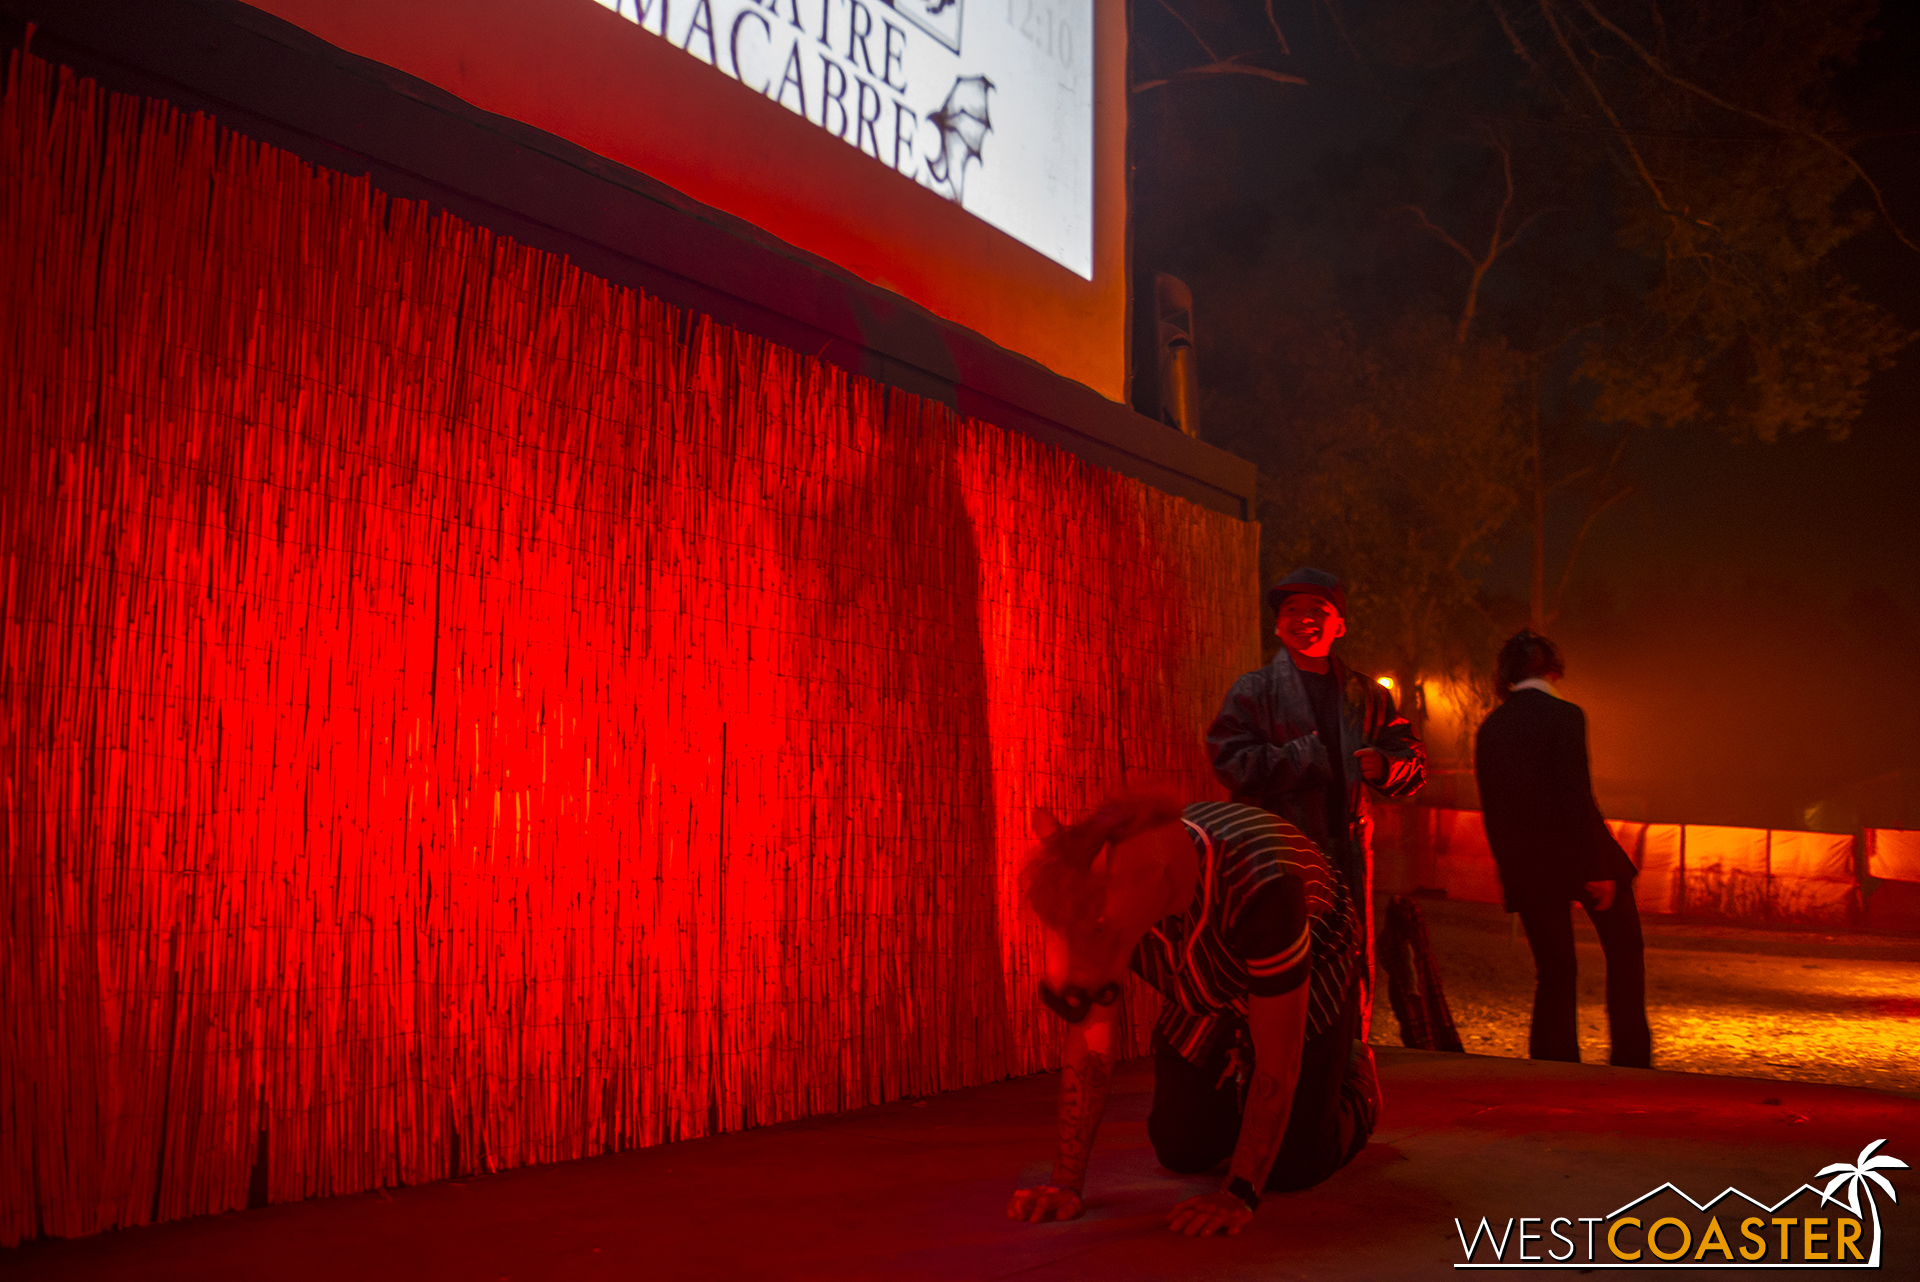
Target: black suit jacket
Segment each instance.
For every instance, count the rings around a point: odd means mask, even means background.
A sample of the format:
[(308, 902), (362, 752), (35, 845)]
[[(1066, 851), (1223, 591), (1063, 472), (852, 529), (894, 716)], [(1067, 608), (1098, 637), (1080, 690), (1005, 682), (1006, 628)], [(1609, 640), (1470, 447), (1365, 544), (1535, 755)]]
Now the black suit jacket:
[(1517, 691), (1489, 715), (1476, 734), (1476, 770), (1487, 838), (1502, 877), (1507, 911), (1579, 898), (1585, 882), (1599, 880), (1631, 881), (1637, 871), (1608, 829), (1591, 792), (1584, 712), (1576, 705), (1534, 688)]

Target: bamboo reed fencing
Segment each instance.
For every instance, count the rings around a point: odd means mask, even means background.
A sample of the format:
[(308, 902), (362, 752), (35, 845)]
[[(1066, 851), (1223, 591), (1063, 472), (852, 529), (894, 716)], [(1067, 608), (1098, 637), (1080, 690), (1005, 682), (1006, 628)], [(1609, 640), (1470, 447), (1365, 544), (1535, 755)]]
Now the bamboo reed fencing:
[(17, 53), (0, 107), (0, 337), (9, 374), (1, 399), (0, 878), (0, 1242), (58, 1235), (596, 1154), (976, 1083), (1046, 1066), (1056, 1037), (1032, 1000), (1037, 940), (1011, 884), (1035, 803), (1077, 814), (1109, 790), (1148, 783), (1215, 796), (1199, 739), (1223, 689), (1256, 660), (1255, 530), (1009, 433), (725, 328), (156, 102), (129, 98)]

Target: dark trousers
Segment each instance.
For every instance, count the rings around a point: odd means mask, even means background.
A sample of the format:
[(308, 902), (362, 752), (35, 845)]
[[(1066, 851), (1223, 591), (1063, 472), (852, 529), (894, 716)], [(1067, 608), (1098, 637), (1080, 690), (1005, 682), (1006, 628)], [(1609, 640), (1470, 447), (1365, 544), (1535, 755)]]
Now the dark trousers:
[[(1576, 996), (1577, 967), (1572, 919), (1567, 901), (1523, 907), (1519, 912), (1533, 954), (1537, 975), (1528, 1054), (1534, 1059), (1579, 1062)], [(1650, 1068), (1651, 1040), (1645, 1005), (1645, 975), (1642, 932), (1630, 881), (1617, 882), (1615, 901), (1606, 912), (1596, 912), (1588, 902), (1581, 901), (1599, 937), (1606, 964), (1606, 996), (1611, 1044), (1610, 1063), (1616, 1066)]]
[[(1265, 1192), (1295, 1191), (1317, 1185), (1345, 1165), (1365, 1147), (1379, 1117), (1380, 1095), (1371, 1053), (1356, 1040), (1358, 1001), (1350, 999), (1335, 1026), (1306, 1042), (1283, 1142), (1265, 1185)], [(1233, 1039), (1225, 1038), (1202, 1066), (1192, 1064), (1155, 1034), (1155, 1090), (1147, 1127), (1160, 1165), (1182, 1174), (1209, 1172), (1231, 1157), (1238, 1140), (1242, 1117), (1241, 1091), (1230, 1072)]]

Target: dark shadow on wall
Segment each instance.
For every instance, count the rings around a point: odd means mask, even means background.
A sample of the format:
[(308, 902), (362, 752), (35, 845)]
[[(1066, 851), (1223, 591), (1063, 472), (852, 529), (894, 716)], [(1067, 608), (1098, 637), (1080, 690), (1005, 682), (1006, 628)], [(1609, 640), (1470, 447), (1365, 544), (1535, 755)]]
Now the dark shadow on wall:
[[(818, 797), (837, 796), (850, 806), (848, 837), (869, 840), (892, 852), (884, 884), (845, 887), (842, 904), (849, 976), (863, 991), (848, 995), (866, 1018), (858, 1054), (870, 1058), (869, 1090), (882, 1057), (892, 1058), (918, 1092), (1002, 1077), (1011, 1071), (1010, 1027), (998, 909), (998, 861), (989, 696), (980, 607), (982, 579), (977, 538), (961, 486), (957, 444), (945, 407), (890, 391), (859, 466), (832, 478), (811, 516), (836, 535), (841, 551), (821, 570), (816, 623), (795, 645), (815, 689), (846, 703), (819, 724), (877, 728), (881, 733), (856, 736), (827, 730), (837, 741), (817, 745)], [(859, 946), (873, 913), (897, 913), (895, 952)], [(875, 760), (854, 759), (854, 743), (877, 745)]]

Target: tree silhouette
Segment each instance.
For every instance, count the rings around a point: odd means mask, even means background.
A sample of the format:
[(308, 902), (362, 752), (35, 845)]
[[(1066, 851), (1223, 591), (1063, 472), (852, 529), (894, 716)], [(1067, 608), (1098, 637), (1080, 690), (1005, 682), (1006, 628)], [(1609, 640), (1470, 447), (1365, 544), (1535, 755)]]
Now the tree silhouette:
[(1871, 1257), (1864, 1267), (1877, 1268), (1880, 1262), (1880, 1224), (1877, 1207), (1868, 1181), (1878, 1185), (1893, 1202), (1897, 1203), (1897, 1195), (1891, 1182), (1878, 1172), (1887, 1169), (1909, 1169), (1906, 1162), (1884, 1155), (1875, 1156), (1875, 1151), (1887, 1142), (1883, 1137), (1864, 1147), (1855, 1163), (1835, 1163), (1821, 1169), (1816, 1177), (1834, 1176), (1821, 1195), (1822, 1201), (1839, 1202), (1834, 1191), (1844, 1184), (1846, 1188), (1845, 1204), (1857, 1218), (1860, 1214), (1860, 1197), (1864, 1189), (1872, 1218), (1874, 1241)]
[[(1487, 512), (1507, 515), (1485, 540), (1519, 534), (1532, 551), (1528, 613), (1536, 629), (1555, 624), (1590, 532), (1627, 498), (1639, 448), (1654, 431), (1695, 430), (1766, 442), (1802, 433), (1842, 438), (1863, 410), (1868, 382), (1912, 336), (1847, 280), (1833, 251), (1874, 224), (1916, 248), (1854, 152), (1866, 136), (1833, 105), (1835, 77), (1868, 38), (1876, 0), (1791, 8), (1750, 0), (1354, 0), (1233, 6), (1202, 0), (1159, 0), (1133, 8), (1137, 253), (1142, 266), (1188, 279), (1212, 340), (1202, 356), (1208, 436), (1256, 461), (1265, 477), (1294, 469), (1266, 504), (1264, 541), (1272, 560), (1308, 543), (1318, 559), (1356, 565), (1387, 553), (1420, 558), (1421, 595), (1391, 613), (1414, 620), (1440, 599), (1466, 633), (1475, 610), (1513, 611), (1478, 594), (1482, 546), (1465, 553), (1400, 501), (1410, 469), (1384, 454), (1427, 430), (1472, 431), (1436, 440), (1429, 454), (1498, 441), (1508, 463), (1493, 478), (1507, 491), (1447, 525), (1474, 532)], [(1470, 399), (1502, 422), (1475, 426), (1427, 409), (1401, 420), (1382, 367), (1453, 369), (1425, 340), (1409, 364), (1406, 334), (1433, 334), (1439, 317), (1464, 369), (1497, 370), (1502, 397)], [(1276, 391), (1343, 381), (1381, 396), (1337, 411), (1386, 424), (1378, 440), (1343, 436)], [(1277, 342), (1287, 323), (1340, 331), (1350, 367), (1332, 370), (1330, 344)], [(1376, 657), (1434, 671), (1427, 653)], [(1379, 637), (1382, 620), (1356, 619), (1356, 637)], [(1388, 528), (1361, 528), (1369, 510), (1390, 513)], [(1316, 502), (1345, 523), (1314, 526)], [(1453, 476), (1417, 478), (1437, 490)]]

